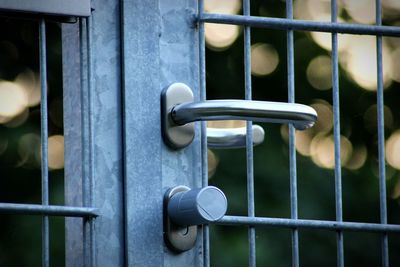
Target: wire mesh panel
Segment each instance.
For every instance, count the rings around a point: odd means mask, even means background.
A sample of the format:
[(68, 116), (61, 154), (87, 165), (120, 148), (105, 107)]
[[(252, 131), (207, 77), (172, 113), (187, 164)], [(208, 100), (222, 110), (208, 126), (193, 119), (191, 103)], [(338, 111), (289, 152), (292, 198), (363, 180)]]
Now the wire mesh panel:
[[(400, 225), (388, 224), (387, 217), (385, 159), (383, 82), (382, 51), (382, 36), (400, 36), (400, 28), (391, 26), (382, 26), (382, 4), (381, 0), (376, 0), (376, 24), (372, 25), (338, 23), (338, 4), (336, 0), (331, 0), (331, 17), (330, 22), (298, 20), (293, 18), (293, 0), (286, 0), (286, 18), (258, 17), (250, 15), (250, 1), (243, 0), (243, 15), (237, 15), (210, 13), (204, 12), (204, 0), (199, 0), (199, 10), (198, 17), (200, 40), (200, 85), (203, 100), (205, 100), (206, 75), (204, 29), (207, 23), (219, 24), (238, 25), (243, 27), (244, 42), (244, 77), (245, 99), (252, 99), (251, 58), (250, 54), (251, 44), (250, 28), (260, 28), (286, 31), (287, 57), (287, 76), (288, 102), (295, 103), (295, 94), (294, 31), (321, 32), (331, 33), (331, 63), (334, 145), (334, 181), (336, 217), (336, 221), (300, 219), (298, 215), (296, 149), (295, 128), (290, 124), (288, 137), (289, 151), (290, 197), (290, 218), (257, 217), (255, 213), (254, 186), (253, 147), (251, 122), (247, 122), (247, 145), (246, 154), (247, 176), (247, 216), (225, 216), (216, 224), (243, 226), (248, 228), (248, 266), (256, 266), (256, 226), (271, 226), (291, 229), (292, 266), (299, 266), (300, 259), (299, 246), (299, 229), (322, 229), (336, 232), (337, 266), (344, 266), (345, 261), (344, 248), (344, 231), (378, 232), (381, 236), (381, 254), (382, 266), (389, 266), (388, 233), (399, 233)], [(377, 80), (377, 121), (378, 128), (377, 144), (379, 153), (379, 185), (380, 223), (348, 222), (343, 220), (342, 187), (341, 145), (340, 107), (338, 33), (376, 36)], [(206, 242), (204, 255), (206, 265), (210, 265), (209, 246)], [(203, 136), (206, 128), (203, 124)], [(208, 183), (206, 178), (204, 184)], [(205, 156), (202, 161), (206, 161)]]
[[(36, 25), (38, 35), (36, 39), (39, 43), (35, 45), (38, 49), (37, 53), (39, 60), (40, 72), (39, 70), (40, 84), (40, 148), (41, 160), (40, 164), (41, 170), (41, 204), (19, 203), (0, 203), (0, 213), (12, 215), (38, 215), (42, 217), (42, 230), (41, 239), (42, 243), (41, 252), (41, 258), (42, 266), (50, 266), (52, 261), (50, 258), (51, 251), (50, 238), (50, 229), (49, 216), (73, 217), (77, 217), (81, 218), (85, 221), (92, 222), (94, 218), (98, 215), (98, 210), (87, 205), (83, 206), (71, 206), (51, 205), (49, 198), (50, 187), (49, 176), (49, 165), (52, 166), (49, 162), (49, 132), (48, 127), (49, 123), (48, 86), (48, 55), (46, 31), (48, 20), (44, 17), (35, 18), (30, 18), (26, 23)], [(7, 12), (3, 16), (10, 16)], [(33, 147), (27, 148), (25, 149), (34, 149)]]
[[(41, 162), (41, 204), (0, 203), (0, 213), (13, 215), (37, 215), (42, 217), (41, 256), (42, 266), (53, 266), (64, 262), (64, 258), (58, 259), (52, 258), (54, 246), (65, 241), (60, 247), (65, 247), (65, 265), (70, 266), (97, 266), (99, 261), (106, 266), (123, 264), (122, 190), (121, 139), (116, 137), (121, 130), (119, 113), (121, 105), (118, 91), (119, 63), (114, 60), (119, 49), (111, 48), (112, 52), (105, 54), (105, 47), (110, 45), (119, 48), (119, 40), (116, 36), (111, 42), (112, 32), (117, 35), (117, 30), (111, 31), (105, 27), (113, 27), (119, 23), (118, 7), (113, 13), (106, 8), (98, 11), (94, 17), (110, 18), (106, 23), (98, 19), (92, 27), (91, 18), (77, 18), (75, 13), (68, 13), (68, 8), (57, 14), (57, 9), (62, 8), (60, 2), (52, 14), (48, 10), (51, 6), (43, 0), (34, 7), (34, 15), (27, 10), (22, 13), (16, 13), (18, 8), (25, 8), (14, 4), (10, 14), (9, 6), (2, 6), (2, 17), (10, 17), (18, 21), (23, 21), (28, 25), (35, 25), (38, 31), (33, 31), (34, 37), (27, 29), (23, 38), (31, 38), (36, 41), (37, 52), (40, 69), (39, 75), (41, 92), (40, 107), (40, 147), (39, 151)], [(49, 126), (54, 118), (49, 108), (49, 78), (54, 85), (54, 76), (48, 77), (48, 73), (52, 72), (53, 62), (62, 62), (62, 76), (58, 77), (58, 81), (64, 81), (63, 92), (60, 97), (62, 104), (58, 103), (59, 115), (64, 115), (65, 157), (65, 201), (62, 196), (57, 196), (64, 205), (52, 205), (49, 197), (55, 182), (49, 178), (49, 167), (53, 159), (49, 149)], [(49, 222), (51, 216), (65, 217), (66, 237), (62, 237), (64, 230), (56, 232)], [(47, 35), (49, 26), (61, 28), (62, 36)], [(108, 74), (101, 77), (101, 86), (93, 81), (103, 67)], [(92, 35), (98, 40), (107, 36), (107, 43), (92, 44)], [(51, 58), (47, 45), (50, 39), (58, 44), (57, 48), (50, 47)], [(90, 15), (89, 1), (84, 2), (85, 16)], [(101, 212), (105, 215), (97, 221), (96, 227), (99, 234), (95, 235), (95, 220)], [(103, 3), (97, 2), (113, 9), (118, 3)], [(28, 254), (33, 252), (22, 253), (23, 262), (29, 261)], [(29, 217), (23, 217), (27, 225), (35, 221)], [(79, 13), (79, 4), (72, 7)], [(97, 62), (96, 66), (92, 69), (92, 62)], [(95, 164), (100, 164), (102, 168), (95, 168)], [(106, 95), (106, 100), (98, 101)], [(94, 131), (102, 132), (94, 136)], [(95, 113), (95, 109), (104, 111)], [(54, 110), (54, 102), (50, 106)], [(53, 241), (59, 237), (61, 241)], [(95, 95), (96, 90), (102, 91)], [(110, 20), (116, 21), (110, 24)]]

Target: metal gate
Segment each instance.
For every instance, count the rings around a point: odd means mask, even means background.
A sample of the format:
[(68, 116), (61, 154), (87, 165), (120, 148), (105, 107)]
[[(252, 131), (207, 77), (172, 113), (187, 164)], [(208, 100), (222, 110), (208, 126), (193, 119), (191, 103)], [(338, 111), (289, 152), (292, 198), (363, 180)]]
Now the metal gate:
[[(295, 103), (294, 68), (294, 31), (315, 31), (332, 33), (332, 71), (335, 154), (335, 179), (336, 221), (298, 219), (295, 125), (289, 125), (290, 182), (291, 218), (257, 217), (255, 213), (252, 122), (248, 120), (246, 128), (246, 159), (248, 216), (225, 216), (214, 223), (220, 225), (232, 225), (248, 228), (249, 266), (256, 266), (256, 228), (261, 226), (287, 228), (292, 230), (292, 266), (299, 266), (299, 229), (322, 229), (336, 232), (337, 246), (337, 266), (344, 266), (344, 231), (378, 232), (382, 237), (382, 266), (389, 266), (388, 234), (400, 232), (400, 225), (388, 224), (387, 217), (384, 139), (384, 114), (382, 60), (382, 36), (400, 36), (399, 27), (382, 26), (382, 1), (376, 0), (376, 25), (358, 25), (337, 22), (337, 0), (331, 0), (331, 22), (293, 20), (293, 1), (286, 0), (286, 18), (250, 17), (250, 0), (243, 0), (243, 15), (212, 14), (204, 12), (204, 0), (194, 1), (177, 0), (121, 1), (94, 0), (91, 4), (91, 14), (48, 12), (39, 10), (39, 18), (42, 97), (41, 101), (42, 175), (42, 205), (0, 203), (1, 213), (41, 215), (43, 219), (42, 238), (42, 266), (50, 266), (48, 216), (66, 216), (66, 266), (210, 266), (209, 226), (200, 224), (194, 248), (182, 253), (176, 253), (165, 247), (163, 231), (163, 196), (168, 189), (180, 185), (196, 188), (208, 186), (207, 147), (207, 131), (205, 122), (196, 124), (194, 141), (184, 149), (172, 150), (163, 142), (160, 101), (163, 89), (176, 82), (185, 83), (193, 90), (195, 101), (206, 101), (205, 23), (242, 25), (244, 29), (245, 99), (252, 100), (250, 49), (251, 45), (250, 30), (254, 27), (284, 30), (287, 34), (288, 103)], [(380, 212), (380, 223), (349, 222), (343, 221), (342, 200), (342, 181), (340, 155), (339, 68), (338, 61), (338, 33), (375, 35), (377, 44), (377, 86)], [(46, 20), (55, 19), (48, 14), (80, 16), (75, 23), (64, 23), (62, 27), (64, 91), (65, 176), (66, 206), (49, 206), (48, 191), (46, 73)], [(16, 11), (15, 7), (2, 7)]]

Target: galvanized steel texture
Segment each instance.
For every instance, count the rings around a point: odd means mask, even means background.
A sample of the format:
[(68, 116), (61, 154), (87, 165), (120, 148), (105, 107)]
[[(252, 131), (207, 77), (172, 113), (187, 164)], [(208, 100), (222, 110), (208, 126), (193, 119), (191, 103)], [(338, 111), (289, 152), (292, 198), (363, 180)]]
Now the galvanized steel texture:
[(202, 250), (203, 242), (200, 234), (195, 248), (185, 253), (177, 255), (167, 249), (164, 244), (162, 216), (163, 196), (167, 189), (179, 185), (185, 185), (191, 187), (202, 187), (202, 169), (200, 136), (198, 134), (190, 146), (180, 151), (172, 151), (163, 142), (161, 136), (160, 105), (160, 95), (163, 88), (175, 82), (183, 82), (192, 88), (195, 95), (195, 100), (199, 100), (199, 67), (198, 63), (199, 53), (199, 34), (193, 24), (193, 15), (197, 13), (197, 1), (174, 0), (158, 1), (154, 0), (144, 1), (123, 0), (122, 19), (123, 70), (122, 83), (124, 98), (123, 108), (124, 128), (125, 206), (126, 264), (132, 266), (203, 266)]
[[(102, 6), (93, 13), (90, 20), (81, 21), (81, 30), (77, 24), (63, 25), (63, 50), (64, 92), (64, 111), (66, 150), (65, 180), (66, 184), (66, 204), (79, 206), (83, 204), (92, 205), (98, 209), (100, 216), (93, 222), (85, 220), (69, 219), (66, 223), (67, 232), (66, 257), (66, 266), (80, 266), (84, 264), (95, 266), (122, 266), (125, 261), (124, 253), (123, 188), (122, 110), (121, 87), (120, 79), (121, 75), (120, 33), (119, 29), (120, 21), (120, 4), (113, 1), (94, 1), (94, 5)], [(80, 62), (84, 63), (79, 67)]]

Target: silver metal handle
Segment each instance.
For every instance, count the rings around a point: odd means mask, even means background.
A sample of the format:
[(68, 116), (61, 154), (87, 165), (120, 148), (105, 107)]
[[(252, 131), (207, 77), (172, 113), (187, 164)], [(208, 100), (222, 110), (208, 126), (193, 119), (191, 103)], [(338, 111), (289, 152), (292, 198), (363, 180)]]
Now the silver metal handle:
[(213, 120), (246, 120), (263, 122), (282, 123), (292, 123), (297, 129), (302, 130), (313, 126), (317, 118), (317, 113), (313, 108), (305, 105), (290, 103), (261, 101), (239, 100), (213, 100), (193, 102), (194, 97), (190, 88), (186, 85), (182, 83), (174, 83), (162, 91), (161, 101), (163, 136), (166, 144), (172, 148), (177, 149), (185, 147), (191, 143), (194, 137), (194, 126), (192, 122), (196, 121)]
[[(209, 148), (239, 148), (246, 147), (246, 127), (234, 128), (215, 128), (207, 127), (207, 143)], [(257, 125), (252, 125), (253, 142), (253, 146), (260, 144), (264, 141), (264, 137), (265, 135), (264, 130), (261, 126)]]
[(214, 120), (231, 120), (235, 119), (240, 120), (246, 120), (263, 122), (282, 123), (292, 123), (298, 130), (303, 130), (313, 126), (317, 118), (317, 113), (313, 108), (305, 105), (290, 103), (244, 100), (207, 100), (209, 101), (204, 101), (178, 104), (171, 109), (171, 117), (174, 123), (181, 125), (195, 121)]

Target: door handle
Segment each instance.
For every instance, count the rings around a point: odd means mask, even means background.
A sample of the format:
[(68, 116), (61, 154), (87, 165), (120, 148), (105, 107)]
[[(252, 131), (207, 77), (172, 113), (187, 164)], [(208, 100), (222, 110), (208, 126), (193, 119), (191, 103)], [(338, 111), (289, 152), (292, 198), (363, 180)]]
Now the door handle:
[[(234, 128), (215, 128), (207, 127), (207, 143), (209, 148), (239, 148), (246, 147), (246, 127)], [(264, 140), (265, 135), (264, 130), (261, 126), (257, 125), (252, 125), (253, 145), (254, 146), (261, 144)]]
[(183, 148), (189, 145), (192, 141), (194, 137), (194, 121), (221, 120), (245, 120), (276, 123), (292, 123), (297, 129), (302, 130), (312, 127), (317, 119), (317, 113), (313, 108), (305, 105), (292, 103), (262, 101), (240, 100), (213, 100), (193, 102), (193, 95), (192, 91), (186, 84), (180, 83), (174, 83), (167, 87), (162, 91), (161, 98), (162, 130), (165, 143), (173, 149)]

